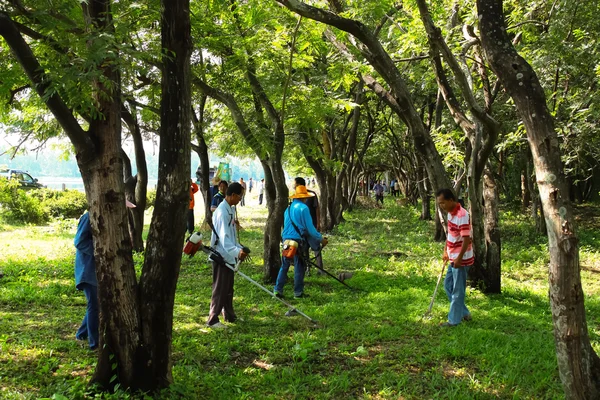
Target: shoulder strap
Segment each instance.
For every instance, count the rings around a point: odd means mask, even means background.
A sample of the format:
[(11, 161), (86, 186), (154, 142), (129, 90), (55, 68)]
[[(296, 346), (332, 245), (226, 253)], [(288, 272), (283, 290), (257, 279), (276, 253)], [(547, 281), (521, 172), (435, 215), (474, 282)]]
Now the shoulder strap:
[(220, 238), (214, 227), (214, 225), (212, 221), (212, 219), (207, 219), (207, 222), (210, 227), (211, 227), (212, 231), (215, 235), (216, 237), (215, 246), (219, 243), (220, 239)]
[(294, 222), (291, 215), (291, 204), (288, 208), (288, 214), (290, 221), (292, 224), (292, 225), (298, 234), (303, 240), (304, 238), (302, 234), (297, 226)]

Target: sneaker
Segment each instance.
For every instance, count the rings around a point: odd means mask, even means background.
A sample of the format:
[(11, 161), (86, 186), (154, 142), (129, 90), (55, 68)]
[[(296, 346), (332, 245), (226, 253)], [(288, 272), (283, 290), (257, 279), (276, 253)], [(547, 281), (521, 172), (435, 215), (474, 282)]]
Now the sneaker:
[(227, 329), (228, 327), (220, 322), (218, 322), (216, 323), (211, 325), (207, 325), (207, 327), (214, 329)]
[(274, 291), (274, 294), (277, 298), (284, 299), (284, 298), (283, 294), (276, 291)]
[(444, 322), (439, 325), (441, 327), (454, 327), (458, 325), (456, 324), (452, 324), (448, 322)]
[(298, 295), (294, 294), (294, 298), (297, 299), (304, 298), (308, 298), (309, 296), (309, 295), (305, 293), (302, 293)]
[(472, 319), (472, 315), (470, 314), (463, 316), (462, 320), (463, 319), (465, 321), (471, 321)]

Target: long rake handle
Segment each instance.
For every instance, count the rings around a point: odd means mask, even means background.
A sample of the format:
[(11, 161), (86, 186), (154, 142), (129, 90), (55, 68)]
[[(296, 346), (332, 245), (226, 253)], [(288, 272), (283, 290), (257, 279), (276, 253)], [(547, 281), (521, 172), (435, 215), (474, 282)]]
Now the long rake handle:
[(443, 276), (446, 265), (446, 263), (443, 263), (442, 268), (442, 269), (438, 278), (436, 286), (426, 314), (426, 315), (430, 313), (432, 309), (437, 293), (442, 277)]

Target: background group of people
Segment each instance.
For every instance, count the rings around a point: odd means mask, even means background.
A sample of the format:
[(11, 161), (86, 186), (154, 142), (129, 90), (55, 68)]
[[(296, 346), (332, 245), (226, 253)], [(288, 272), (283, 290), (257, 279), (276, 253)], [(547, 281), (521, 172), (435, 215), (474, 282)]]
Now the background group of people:
[(376, 202), (380, 202), (383, 206), (384, 193), (388, 192), (394, 197), (400, 197), (400, 185), (398, 179), (391, 180), (389, 187), (385, 181), (376, 181), (371, 185), (373, 192), (374, 190)]
[[(243, 203), (246, 191), (250, 192), (253, 186), (252, 177), (247, 184), (242, 180), (230, 184), (226, 181), (220, 181), (213, 189), (214, 193), (211, 204), (212, 219), (211, 247), (221, 256), (211, 258), (213, 280), (211, 300), (207, 326), (215, 329), (228, 327), (220, 322), (219, 315), (223, 316), (225, 322), (234, 323), (238, 318), (233, 308), (234, 276), (240, 263), (248, 257), (249, 249), (239, 243), (239, 224), (235, 207)], [(275, 296), (283, 298), (289, 268), (294, 265), (293, 297), (297, 299), (308, 297), (304, 289), (304, 277), (310, 261), (309, 251), (315, 251), (315, 264), (322, 269), (321, 249), (328, 244), (328, 240), (320, 232), (318, 197), (314, 191), (307, 189), (305, 178), (297, 177), (294, 181), (294, 193), (290, 196), (291, 202), (284, 215), (282, 262), (273, 291)], [(435, 194), (439, 207), (448, 213), (447, 239), (443, 255), (444, 263), (449, 262), (444, 285), (450, 304), (448, 319), (442, 326), (451, 327), (473, 318), (465, 304), (466, 281), (468, 269), (474, 262), (471, 240), (472, 232), (470, 217), (450, 189), (441, 189)], [(93, 241), (89, 215), (86, 211), (79, 221), (74, 243), (76, 248), (75, 269), (75, 287), (85, 293), (87, 304), (86, 313), (76, 334), (77, 340), (87, 340), (90, 348), (97, 349), (99, 342), (99, 311)], [(186, 223), (189, 234), (194, 232), (194, 195), (198, 190), (198, 184), (190, 182), (190, 201)], [(384, 185), (377, 181), (373, 187), (377, 200), (383, 202)], [(264, 191), (264, 178), (259, 185), (259, 205)], [(134, 208), (134, 204), (126, 201), (127, 207)]]

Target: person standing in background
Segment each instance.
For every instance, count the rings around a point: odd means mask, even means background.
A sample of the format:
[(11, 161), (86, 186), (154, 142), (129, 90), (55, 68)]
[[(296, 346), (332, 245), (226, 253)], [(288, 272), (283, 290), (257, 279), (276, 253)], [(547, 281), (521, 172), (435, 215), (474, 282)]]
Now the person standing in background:
[(218, 191), (214, 196), (211, 203), (211, 212), (214, 212), (220, 204), (225, 198), (226, 192), (229, 185), (228, 185), (227, 181), (221, 180), (219, 183), (218, 187)]
[(195, 193), (197, 193), (199, 189), (198, 185), (191, 180), (190, 191), (190, 198), (186, 224), (187, 230), (190, 235), (194, 232), (195, 225), (194, 220), (194, 211), (195, 201), (194, 197)]
[(376, 203), (377, 202), (381, 202), (381, 205), (383, 205), (384, 189), (383, 185), (378, 181), (374, 186), (373, 189), (375, 192)]
[(264, 191), (264, 178), (260, 180), (259, 187), (259, 205), (262, 205), (263, 201)]
[(254, 181), (253, 183), (253, 179), (254, 178), (250, 177), (248, 183), (248, 193), (251, 193), (253, 187)]
[(244, 181), (242, 177), (241, 177), (239, 181), (239, 182), (243, 189), (242, 193), (242, 197), (240, 202), (240, 206), (245, 206), (245, 197), (247, 186), (246, 182)]

